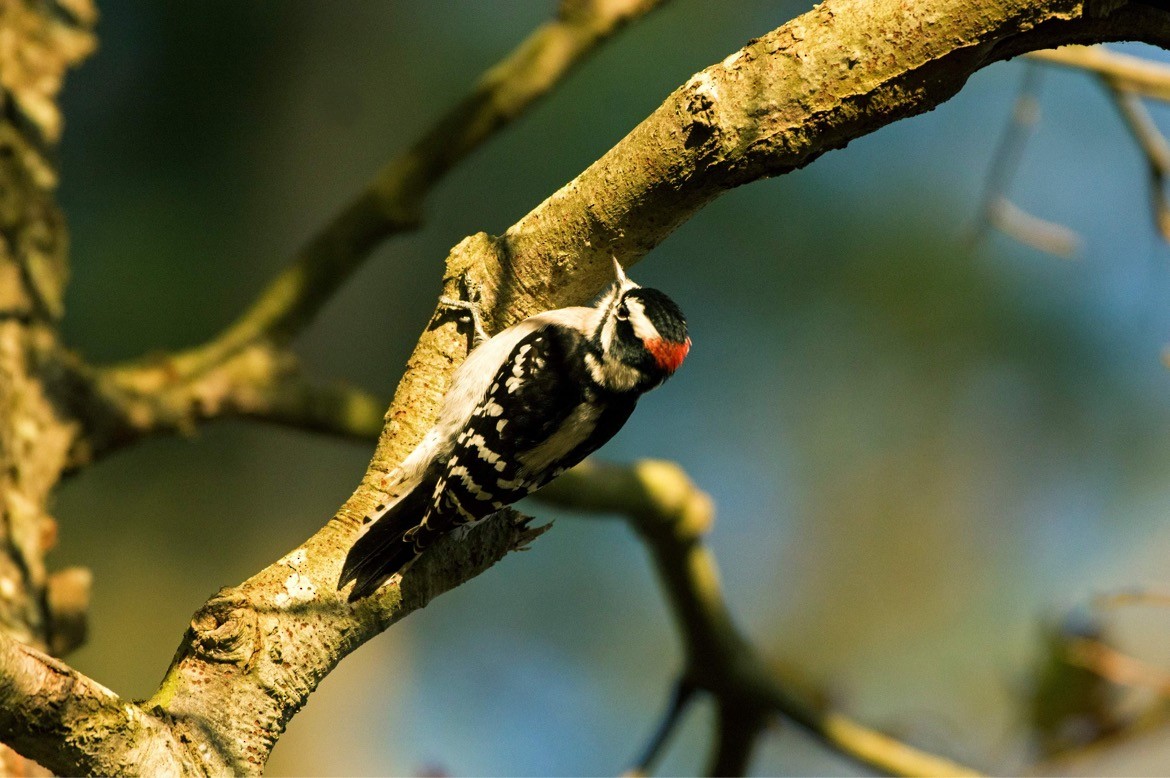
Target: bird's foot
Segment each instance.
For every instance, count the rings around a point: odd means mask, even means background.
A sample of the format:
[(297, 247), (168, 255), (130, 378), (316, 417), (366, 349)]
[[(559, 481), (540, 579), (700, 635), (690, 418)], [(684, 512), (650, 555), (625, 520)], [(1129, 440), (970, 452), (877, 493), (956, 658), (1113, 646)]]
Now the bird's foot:
[(477, 347), (490, 338), (482, 325), (482, 314), (478, 300), (480, 295), (474, 293), (467, 295), (473, 299), (465, 300), (443, 296), (439, 298), (439, 305), (445, 307), (466, 312), (473, 328), (472, 339), (472, 348)]

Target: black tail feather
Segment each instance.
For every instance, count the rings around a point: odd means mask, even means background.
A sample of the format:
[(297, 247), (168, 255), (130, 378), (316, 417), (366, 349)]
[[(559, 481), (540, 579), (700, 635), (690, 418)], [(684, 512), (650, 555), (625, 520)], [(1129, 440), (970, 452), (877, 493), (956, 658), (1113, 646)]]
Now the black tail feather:
[(339, 578), (338, 590), (351, 581), (357, 581), (347, 600), (352, 602), (374, 593), (384, 582), (411, 562), (416, 556), (414, 543), (404, 537), (407, 532), (419, 524), (424, 517), (433, 486), (429, 480), (424, 480), (375, 521), (353, 545), (348, 553)]

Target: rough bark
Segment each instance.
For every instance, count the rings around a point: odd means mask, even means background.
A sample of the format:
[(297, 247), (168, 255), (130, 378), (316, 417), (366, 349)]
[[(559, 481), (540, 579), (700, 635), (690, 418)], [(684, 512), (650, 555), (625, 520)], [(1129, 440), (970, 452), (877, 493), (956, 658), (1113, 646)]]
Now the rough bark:
[[(52, 372), (53, 354), (60, 350), (56, 324), (63, 311), (62, 299), (68, 274), (66, 225), (53, 197), (58, 177), (50, 159), (62, 127), (55, 99), (65, 71), (92, 51), (94, 12), (88, 2), (81, 0), (60, 5), (14, 0), (0, 4), (0, 153), (0, 632), (37, 649), (64, 652), (73, 646), (84, 631), (84, 613), (88, 597), (88, 573), (49, 576), (43, 554), (55, 543), (56, 525), (46, 506), (77, 440), (80, 426), (65, 408)], [(30, 773), (40, 769), (5, 750), (0, 761), (7, 772)], [(0, 679), (0, 698), (13, 689), (11, 676)], [(22, 647), (14, 643), (0, 663), (20, 654)], [(35, 759), (43, 753), (25, 751)], [(40, 691), (37, 685), (22, 691)]]

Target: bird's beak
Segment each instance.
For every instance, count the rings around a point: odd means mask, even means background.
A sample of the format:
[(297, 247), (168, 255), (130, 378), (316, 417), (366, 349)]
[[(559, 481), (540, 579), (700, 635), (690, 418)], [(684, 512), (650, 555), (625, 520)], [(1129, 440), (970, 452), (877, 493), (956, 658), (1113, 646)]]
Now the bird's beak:
[(625, 274), (622, 266), (615, 256), (617, 255), (611, 255), (613, 261), (615, 276), (619, 287), (625, 286), (628, 280)]

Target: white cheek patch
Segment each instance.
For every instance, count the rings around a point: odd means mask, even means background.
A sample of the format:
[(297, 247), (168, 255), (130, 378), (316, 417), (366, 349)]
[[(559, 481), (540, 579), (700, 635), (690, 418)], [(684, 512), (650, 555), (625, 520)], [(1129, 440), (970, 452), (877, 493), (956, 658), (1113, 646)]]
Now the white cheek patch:
[(661, 336), (646, 314), (644, 306), (637, 298), (626, 300), (626, 306), (629, 312), (629, 320), (636, 336), (644, 342), (661, 339)]
[(616, 331), (616, 318), (611, 311), (611, 315), (607, 315), (604, 321), (600, 335), (600, 346), (603, 353), (608, 353), (612, 346)]

